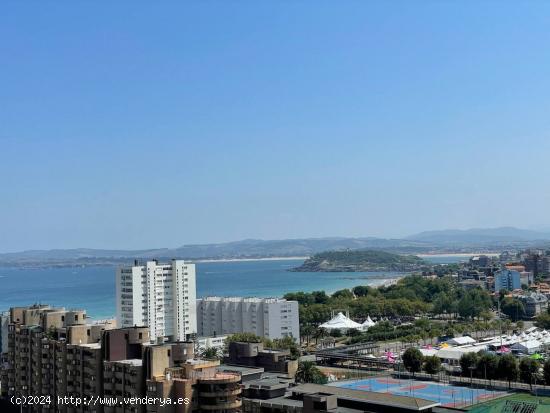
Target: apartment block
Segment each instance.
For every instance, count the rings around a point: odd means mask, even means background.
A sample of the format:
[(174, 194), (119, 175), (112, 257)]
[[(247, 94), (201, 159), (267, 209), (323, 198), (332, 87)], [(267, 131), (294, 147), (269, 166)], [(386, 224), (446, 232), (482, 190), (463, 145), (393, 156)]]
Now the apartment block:
[(8, 332), (9, 316), (9, 312), (0, 312), (0, 354), (3, 353), (7, 352), (8, 340)]
[(197, 333), (196, 302), (196, 282), (195, 265), (181, 260), (173, 260), (169, 263), (161, 264), (156, 261), (148, 261), (145, 265), (141, 265), (136, 261), (133, 266), (119, 268), (116, 273), (117, 321), (120, 327), (131, 327), (136, 325), (149, 327), (151, 340), (185, 341)]
[(101, 412), (101, 408), (93, 409), (82, 407), (57, 405), (57, 396), (88, 397), (102, 392), (101, 338), (104, 330), (116, 327), (114, 322), (107, 321), (102, 323), (88, 324), (85, 311), (38, 306), (11, 308), (8, 328), (8, 350), (4, 355), (0, 378), (2, 382), (2, 398), (14, 395), (33, 396), (50, 396), (52, 404), (48, 406), (31, 406), (28, 411), (53, 412)]
[(199, 336), (213, 336), (240, 333), (251, 333), (271, 339), (276, 339), (286, 337), (292, 337), (299, 341), (299, 306), (297, 301), (288, 301), (284, 299), (272, 298), (213, 297), (207, 297), (197, 300), (197, 324)]
[[(11, 309), (8, 327), (8, 351), (2, 355), (0, 377), (3, 383), (1, 397), (8, 398), (13, 395), (31, 396), (50, 396), (51, 403), (47, 406), (29, 406), (26, 413), (136, 413), (157, 412), (161, 413), (206, 412), (231, 413), (240, 412), (241, 376), (237, 373), (218, 373), (219, 361), (197, 359), (194, 351), (195, 343), (190, 341), (152, 343), (147, 326), (136, 326), (116, 329), (114, 323), (108, 322), (89, 324), (85, 312), (45, 306)], [(103, 403), (94, 405), (64, 403), (57, 397), (87, 400), (101, 396)], [(142, 401), (149, 395), (183, 401), (179, 404)]]
[(495, 273), (494, 278), (494, 291), (498, 292), (502, 290), (512, 291), (521, 288), (521, 277), (520, 272), (514, 270), (504, 269)]

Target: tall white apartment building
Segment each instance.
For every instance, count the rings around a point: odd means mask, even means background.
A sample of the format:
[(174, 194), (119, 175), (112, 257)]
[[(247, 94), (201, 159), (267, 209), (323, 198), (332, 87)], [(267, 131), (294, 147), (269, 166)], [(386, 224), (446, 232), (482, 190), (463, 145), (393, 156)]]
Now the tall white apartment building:
[(197, 319), (198, 335), (202, 337), (207, 336), (224, 335), (245, 332), (272, 339), (290, 336), (299, 341), (299, 306), (297, 301), (288, 301), (284, 299), (272, 298), (213, 297), (207, 297), (197, 300)]
[(191, 334), (196, 334), (197, 330), (196, 303), (196, 282), (195, 265), (187, 263), (182, 260), (172, 260), (171, 263), (160, 264), (156, 261), (149, 261), (144, 265), (139, 265), (136, 261), (133, 266), (118, 268), (116, 275), (117, 325), (121, 328), (135, 326), (149, 326), (151, 341), (160, 338), (181, 341), (188, 339)]

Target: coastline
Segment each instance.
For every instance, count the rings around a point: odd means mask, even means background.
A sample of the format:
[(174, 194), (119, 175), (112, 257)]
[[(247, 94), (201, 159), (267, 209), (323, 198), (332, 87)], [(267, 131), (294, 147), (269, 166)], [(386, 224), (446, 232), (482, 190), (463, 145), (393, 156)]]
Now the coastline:
[(274, 261), (297, 260), (304, 260), (310, 257), (307, 256), (291, 256), (287, 257), (276, 257), (254, 258), (236, 258), (218, 259), (188, 260), (192, 263), (207, 263), (228, 262), (240, 262), (263, 261)]
[(462, 257), (462, 258), (482, 255), (491, 256), (499, 256), (500, 254), (496, 252), (474, 252), (470, 253), (433, 253), (417, 254), (413, 254), (421, 258), (434, 257)]

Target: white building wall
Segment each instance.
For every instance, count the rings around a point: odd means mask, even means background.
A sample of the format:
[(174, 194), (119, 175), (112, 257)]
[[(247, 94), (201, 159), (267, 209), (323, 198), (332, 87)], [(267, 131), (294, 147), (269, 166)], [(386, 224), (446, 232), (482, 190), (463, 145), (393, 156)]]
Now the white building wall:
[(195, 265), (187, 263), (182, 260), (173, 260), (168, 264), (160, 264), (155, 261), (150, 261), (143, 265), (136, 265), (132, 267), (118, 268), (116, 278), (117, 312), (118, 325), (125, 327), (136, 325), (147, 325), (150, 329), (151, 340), (155, 340), (159, 337), (166, 337), (176, 340), (185, 340), (197, 331), (196, 308), (196, 296)]
[(270, 299), (229, 297), (225, 298), (217, 297), (209, 297), (197, 300), (198, 336), (211, 336), (223, 334), (230, 334), (246, 332), (272, 339), (291, 336), (299, 340), (299, 323), (298, 302), (281, 299)]

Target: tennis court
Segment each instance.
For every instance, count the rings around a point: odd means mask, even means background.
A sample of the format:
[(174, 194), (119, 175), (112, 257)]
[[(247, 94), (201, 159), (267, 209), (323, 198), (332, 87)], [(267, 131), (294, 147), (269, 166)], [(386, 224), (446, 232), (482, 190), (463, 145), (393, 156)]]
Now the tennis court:
[(331, 385), (343, 388), (384, 393), (389, 393), (394, 395), (409, 396), (439, 402), (445, 407), (462, 407), (484, 402), (485, 401), (504, 396), (507, 392), (457, 386), (406, 379), (397, 379), (389, 377), (380, 377), (351, 381), (344, 381), (331, 383)]

